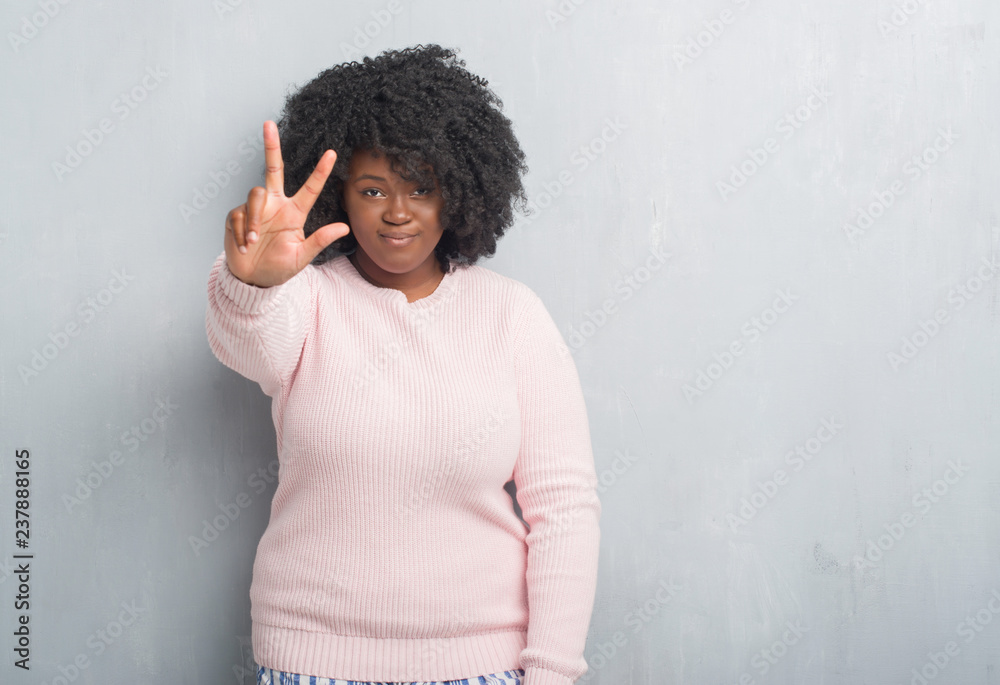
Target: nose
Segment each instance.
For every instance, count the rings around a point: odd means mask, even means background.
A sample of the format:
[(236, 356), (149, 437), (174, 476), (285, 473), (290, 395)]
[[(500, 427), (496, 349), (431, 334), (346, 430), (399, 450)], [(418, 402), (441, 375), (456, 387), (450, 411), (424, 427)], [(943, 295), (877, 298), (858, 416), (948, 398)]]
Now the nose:
[(411, 220), (412, 214), (408, 203), (408, 199), (405, 193), (393, 193), (388, 199), (385, 210), (383, 214), (383, 220), (387, 223), (398, 225), (406, 224)]

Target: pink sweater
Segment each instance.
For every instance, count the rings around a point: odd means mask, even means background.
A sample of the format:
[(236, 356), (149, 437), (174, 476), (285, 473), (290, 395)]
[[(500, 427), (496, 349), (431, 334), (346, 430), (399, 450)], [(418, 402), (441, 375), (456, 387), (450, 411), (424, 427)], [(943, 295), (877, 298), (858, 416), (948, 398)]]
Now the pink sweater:
[[(215, 261), (208, 280), (207, 336), (213, 352), (223, 364), (257, 383), (271, 399), (280, 469), (268, 525), (257, 548), (250, 591), (253, 653), (259, 665), (294, 673), (364, 681), (450, 680), (524, 667), (523, 685), (569, 685), (588, 670), (583, 653), (595, 596), (601, 510), (585, 403), (576, 368), (563, 338), (540, 298), (526, 285), (478, 265), (460, 265), (427, 297), (408, 303), (403, 292), (369, 284), (344, 255), (304, 270), (280, 286), (261, 288), (240, 282), (228, 269), (224, 252)], [(513, 478), (526, 529), (503, 486)]]

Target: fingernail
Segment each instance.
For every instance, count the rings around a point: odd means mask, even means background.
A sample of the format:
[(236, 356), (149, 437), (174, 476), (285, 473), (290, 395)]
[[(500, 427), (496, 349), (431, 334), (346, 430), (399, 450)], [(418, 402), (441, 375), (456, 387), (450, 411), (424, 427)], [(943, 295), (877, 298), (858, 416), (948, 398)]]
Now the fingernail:
[(239, 251), (244, 254), (247, 252), (247, 248), (244, 246), (239, 246)]
[(257, 233), (254, 231), (250, 231), (247, 236), (249, 241), (254, 242), (252, 241), (256, 241), (257, 237)]

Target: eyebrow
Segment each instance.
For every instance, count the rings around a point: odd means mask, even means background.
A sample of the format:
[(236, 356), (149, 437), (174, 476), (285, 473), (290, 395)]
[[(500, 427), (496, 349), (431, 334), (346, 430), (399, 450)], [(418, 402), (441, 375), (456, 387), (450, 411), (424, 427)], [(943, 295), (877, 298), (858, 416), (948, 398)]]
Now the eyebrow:
[(385, 182), (386, 180), (384, 178), (368, 174), (363, 175), (359, 176), (354, 180), (358, 181), (366, 179)]

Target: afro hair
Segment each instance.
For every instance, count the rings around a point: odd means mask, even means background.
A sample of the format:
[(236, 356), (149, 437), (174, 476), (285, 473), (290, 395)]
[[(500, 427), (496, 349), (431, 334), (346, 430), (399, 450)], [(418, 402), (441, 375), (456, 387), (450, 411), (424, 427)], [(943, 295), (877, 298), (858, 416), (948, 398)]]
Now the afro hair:
[[(429, 181), (429, 169), (440, 186), (444, 205), (441, 213), (442, 235), (434, 252), (444, 272), (451, 271), (451, 260), (469, 264), (495, 253), (497, 240), (514, 221), (514, 209), (524, 210), (527, 200), (520, 176), (528, 170), (522, 152), (499, 97), (488, 88), (488, 81), (467, 71), (454, 51), (432, 44), (397, 50), (328, 68), (287, 98), (278, 125), (285, 175), (285, 193), (290, 196), (305, 183), (324, 151), (332, 148), (338, 155), (332, 172), (305, 221), (305, 236), (330, 222), (350, 223), (342, 205), (342, 191), (354, 150), (369, 149), (386, 154), (396, 172), (407, 180)], [(351, 232), (326, 247), (312, 262), (319, 265), (340, 254), (350, 254), (358, 245)]]

